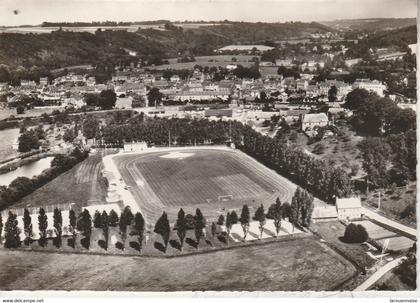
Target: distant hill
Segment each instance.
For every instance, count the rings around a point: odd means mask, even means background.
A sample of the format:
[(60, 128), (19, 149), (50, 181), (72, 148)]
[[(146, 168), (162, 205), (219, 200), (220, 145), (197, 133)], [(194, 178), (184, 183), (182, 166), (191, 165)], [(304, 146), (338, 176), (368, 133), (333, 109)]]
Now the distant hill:
[(57, 68), (70, 65), (93, 64), (100, 62), (115, 63), (132, 60), (124, 49), (136, 51), (139, 57), (158, 64), (161, 58), (177, 57), (181, 54), (186, 54), (196, 56), (212, 54), (214, 49), (230, 44), (252, 44), (276, 41), (281, 39), (305, 37), (313, 33), (322, 33), (331, 31), (330, 27), (317, 23), (288, 22), (284, 23), (260, 23), (228, 22), (218, 25), (212, 25), (189, 29), (185, 29), (169, 23), (165, 26), (166, 30), (149, 29), (140, 29), (136, 32), (118, 31), (104, 31), (93, 33), (83, 32), (55, 31), (50, 33), (34, 34), (0, 33), (0, 64), (6, 64), (13, 67), (22, 65), (26, 67), (39, 66), (50, 68)]
[(416, 18), (377, 18), (375, 19), (351, 19), (339, 20), (320, 22), (322, 24), (337, 30), (345, 30), (370, 32), (396, 29), (416, 25)]
[(392, 30), (388, 30), (378, 31), (368, 37), (365, 42), (372, 47), (386, 47), (395, 46), (403, 48), (406, 48), (409, 44), (413, 44), (417, 43), (417, 28), (414, 24), (414, 26), (410, 26), (402, 28)]

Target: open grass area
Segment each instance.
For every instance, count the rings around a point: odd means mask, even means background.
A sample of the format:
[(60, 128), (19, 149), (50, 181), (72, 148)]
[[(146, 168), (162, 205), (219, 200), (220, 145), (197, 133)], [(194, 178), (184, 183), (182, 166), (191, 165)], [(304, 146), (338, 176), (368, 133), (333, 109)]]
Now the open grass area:
[(0, 250), (0, 263), (2, 267), (0, 274), (0, 290), (108, 290), (131, 291), (199, 291), (209, 290), (252, 291), (281, 291), (326, 290), (334, 289), (354, 274), (355, 270), (352, 265), (325, 245), (312, 239), (307, 238), (283, 242), (277, 242), (178, 258), (146, 258), (65, 254), (57, 254)]
[(240, 152), (217, 150), (190, 149), (179, 152), (161, 152), (135, 155), (131, 154), (119, 156), (114, 158), (123, 178), (147, 219), (154, 221), (164, 211), (175, 220), (178, 209), (182, 206), (186, 212), (195, 212), (195, 208), (200, 208), (206, 217), (214, 219), (230, 210), (242, 208), (243, 204), (247, 204), (252, 208), (257, 207), (262, 203), (267, 207), (274, 202), (278, 196), (282, 202), (289, 202), (296, 188), (294, 184)]
[(105, 184), (100, 175), (100, 171), (102, 163), (100, 155), (91, 155), (87, 159), (40, 188), (13, 205), (14, 208), (33, 207), (40, 207), (48, 205), (53, 205), (67, 203), (74, 203), (80, 206), (102, 203), (105, 202), (106, 190)]
[(326, 241), (332, 245), (343, 253), (349, 258), (350, 258), (360, 266), (361, 268), (370, 267), (377, 261), (366, 254), (367, 250), (368, 251), (366, 247), (362, 246), (361, 244), (345, 243), (339, 239), (344, 235), (345, 227), (342, 223), (335, 221), (330, 222), (321, 222), (311, 225), (311, 229), (319, 235)]

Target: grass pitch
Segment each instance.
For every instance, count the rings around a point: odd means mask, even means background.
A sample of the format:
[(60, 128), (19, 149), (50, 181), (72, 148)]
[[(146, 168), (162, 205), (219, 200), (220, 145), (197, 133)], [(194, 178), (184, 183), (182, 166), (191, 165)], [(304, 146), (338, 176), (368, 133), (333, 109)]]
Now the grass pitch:
[(146, 217), (155, 219), (164, 210), (170, 214), (182, 207), (187, 211), (193, 211), (198, 207), (202, 210), (205, 216), (216, 216), (221, 213), (226, 213), (227, 209), (236, 209), (241, 208), (243, 204), (247, 204), (252, 208), (268, 201), (267, 206), (275, 201), (276, 196), (281, 198), (282, 202), (289, 201), (297, 186), (278, 175), (253, 159), (238, 151), (202, 149), (189, 149), (181, 151), (160, 152), (135, 155), (131, 154), (119, 156), (114, 158), (122, 176)]

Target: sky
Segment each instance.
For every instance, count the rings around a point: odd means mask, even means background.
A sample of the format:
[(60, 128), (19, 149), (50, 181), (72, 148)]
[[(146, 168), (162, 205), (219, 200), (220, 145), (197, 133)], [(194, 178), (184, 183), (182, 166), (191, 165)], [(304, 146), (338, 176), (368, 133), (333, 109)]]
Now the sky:
[(9, 26), (28, 24), (35, 25), (47, 21), (53, 22), (62, 21), (72, 22), (77, 21), (145, 21), (163, 19), (174, 21), (195, 20), (215, 21), (227, 19), (232, 21), (269, 22), (301, 21), (305, 22), (314, 21), (326, 21), (340, 19), (375, 18), (391, 17), (395, 18), (416, 17), (417, 13), (416, 0), (0, 0), (0, 25)]

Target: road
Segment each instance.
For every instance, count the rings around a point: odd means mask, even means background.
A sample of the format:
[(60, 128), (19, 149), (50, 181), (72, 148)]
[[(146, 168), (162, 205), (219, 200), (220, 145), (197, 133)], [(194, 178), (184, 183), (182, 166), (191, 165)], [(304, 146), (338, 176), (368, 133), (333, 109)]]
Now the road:
[(366, 216), (377, 221), (389, 226), (406, 233), (412, 235), (412, 236), (417, 237), (417, 233), (416, 229), (414, 229), (394, 221), (383, 216), (370, 209), (369, 209), (365, 207), (364, 206), (362, 211), (364, 214)]
[(386, 264), (377, 271), (363, 283), (357, 287), (354, 291), (364, 291), (368, 289), (370, 287), (376, 282), (385, 274), (400, 264), (400, 262), (406, 258), (407, 257), (400, 257)]

